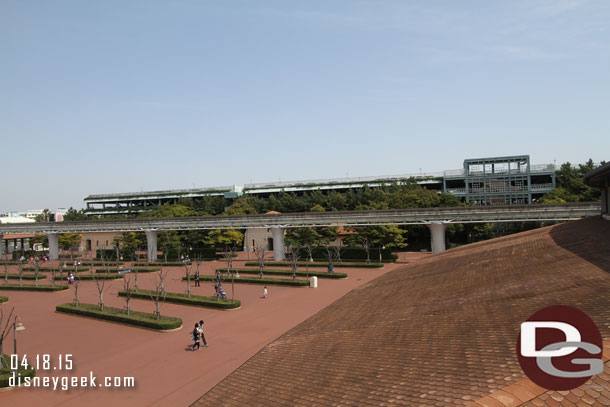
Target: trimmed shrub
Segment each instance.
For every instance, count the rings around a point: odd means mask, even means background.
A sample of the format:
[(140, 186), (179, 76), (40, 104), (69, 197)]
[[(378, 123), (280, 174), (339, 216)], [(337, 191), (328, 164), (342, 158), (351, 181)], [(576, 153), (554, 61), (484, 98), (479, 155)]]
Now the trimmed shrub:
[[(21, 380), (26, 377), (32, 378), (36, 375), (36, 371), (32, 366), (28, 366), (28, 368), (23, 367), (19, 362), (19, 364), (16, 372), (10, 369), (10, 356), (3, 354), (0, 356), (4, 361), (6, 366), (9, 366), (8, 368), (0, 368), (0, 388), (4, 388), (9, 387), (9, 380), (15, 372), (17, 377), (21, 377)], [(21, 360), (18, 361), (21, 362)]]
[[(265, 277), (261, 279), (252, 277), (237, 277), (234, 279), (235, 283), (256, 284), (278, 285), (293, 286), (301, 287), (305, 286), (309, 286), (309, 280), (305, 280), (279, 279), (269, 278)], [(204, 275), (199, 277), (201, 281), (215, 281), (216, 277), (214, 276)], [(231, 283), (231, 277), (224, 279), (224, 283)], [(182, 281), (186, 281), (186, 277), (182, 277)]]
[[(346, 268), (383, 268), (384, 264), (382, 263), (367, 263), (344, 262), (340, 263), (334, 263), (334, 267), (337, 268), (341, 267)], [(299, 262), (298, 265), (300, 267), (322, 267), (327, 268), (329, 263), (319, 262)], [(291, 263), (283, 261), (285, 262), (265, 262), (265, 267), (290, 267)], [(246, 262), (245, 265), (248, 266), (258, 266), (258, 262)]]
[[(104, 275), (102, 274), (95, 276), (96, 281), (97, 280), (106, 280), (119, 279), (124, 278), (122, 274), (113, 273), (115, 274)], [(79, 275), (75, 275), (75, 279), (80, 280), (94, 280), (93, 276), (89, 274), (85, 274), (83, 275), (77, 274)], [(60, 281), (59, 276), (56, 276), (55, 281)]]
[[(119, 270), (119, 272), (121, 271), (132, 270), (133, 273), (137, 270), (138, 273), (144, 273), (155, 272), (160, 270), (160, 268), (149, 268), (131, 267), (133, 268), (128, 267), (121, 270)], [(114, 269), (97, 269), (96, 268), (95, 273), (111, 273), (117, 274), (117, 272), (116, 268), (112, 268)]]
[(0, 296), (0, 303), (3, 303), (8, 301), (8, 297)]
[[(202, 307), (222, 309), (232, 309), (239, 308), (241, 304), (240, 300), (217, 299), (213, 297), (193, 295), (189, 298), (186, 294), (166, 292), (165, 301), (168, 302)], [(155, 295), (155, 291), (145, 290), (131, 291), (131, 297), (135, 298), (151, 300), (151, 295)], [(125, 291), (119, 291), (118, 296), (125, 296)]]
[(50, 285), (35, 286), (33, 285), (24, 285), (20, 286), (15, 284), (11, 284), (7, 285), (0, 285), (0, 291), (4, 290), (25, 291), (38, 291), (43, 292), (60, 291), (66, 290), (70, 287), (66, 285), (64, 286), (56, 286), (54, 287)]
[[(58, 272), (60, 271), (60, 268), (54, 267), (56, 268), (48, 267), (40, 267), (39, 270), (41, 272), (53, 271), (54, 270)], [(74, 272), (76, 268), (68, 266), (64, 269), (64, 268), (61, 269), (65, 272)], [(76, 271), (81, 272), (89, 271), (89, 267), (78, 267), (77, 266)], [(35, 267), (24, 267), (23, 270), (26, 271), (35, 271)]]
[[(333, 279), (338, 279), (347, 278), (348, 275), (345, 273), (329, 272), (313, 271), (306, 272), (302, 270), (296, 272), (296, 276), (301, 277), (311, 276), (315, 276), (320, 278)], [(292, 270), (265, 269), (263, 273), (264, 275), (292, 276)], [(233, 270), (238, 272), (242, 274), (248, 274), (259, 275), (259, 269), (234, 268)], [(229, 270), (225, 268), (217, 269), (217, 271), (226, 272)]]
[[(31, 274), (23, 274), (22, 279), (23, 280), (36, 280), (35, 275)], [(16, 274), (8, 274), (8, 279), (14, 280), (18, 280), (20, 275)], [(40, 274), (38, 277), (39, 281), (40, 280), (46, 279), (46, 274)], [(0, 280), (4, 279), (4, 275), (2, 275), (1, 277), (0, 275)]]
[[(353, 261), (357, 262), (362, 261), (366, 261), (367, 257), (366, 252), (363, 248), (357, 247), (341, 247), (340, 252), (342, 261)], [(325, 247), (314, 247), (312, 253), (313, 261), (327, 261), (328, 255)], [(393, 254), (391, 249), (387, 248), (381, 250), (382, 257), (382, 261), (395, 262), (398, 258), (398, 256)], [(371, 261), (378, 261), (379, 257), (379, 248), (371, 248), (369, 251)], [(305, 249), (301, 249), (298, 255), (302, 258), (308, 258), (308, 255)]]
[(160, 316), (160, 319), (155, 319), (154, 314), (135, 311), (131, 311), (129, 315), (122, 309), (104, 306), (104, 311), (100, 311), (98, 305), (81, 303), (78, 307), (71, 303), (67, 303), (56, 306), (56, 311), (71, 314), (95, 318), (108, 321), (122, 323), (140, 327), (144, 327), (159, 330), (171, 330), (182, 326), (182, 320), (176, 317)]
[(90, 267), (91, 265), (96, 266), (111, 266), (122, 265), (126, 262), (120, 261), (107, 261), (103, 262), (99, 261), (89, 262), (91, 261), (81, 261), (82, 265)]
[(183, 266), (188, 263), (182, 262), (154, 262), (146, 263), (142, 262), (138, 262), (136, 263), (132, 263), (132, 267), (137, 267), (158, 266)]

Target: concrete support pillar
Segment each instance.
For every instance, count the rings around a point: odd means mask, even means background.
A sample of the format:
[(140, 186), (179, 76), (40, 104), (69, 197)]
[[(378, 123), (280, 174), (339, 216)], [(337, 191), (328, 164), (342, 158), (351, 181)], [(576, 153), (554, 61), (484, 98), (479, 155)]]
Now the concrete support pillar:
[(49, 260), (58, 260), (58, 233), (47, 233), (49, 248)]
[[(3, 256), (4, 252), (3, 251), (4, 247), (3, 234), (0, 234), (0, 261), (3, 260)], [(7, 256), (8, 254), (8, 249), (7, 251)]]
[(284, 233), (284, 227), (274, 226), (271, 228), (273, 240), (274, 260), (281, 261), (285, 260), (285, 256)]
[(431, 246), (433, 254), (439, 253), (446, 250), (445, 245), (445, 236), (446, 224), (439, 222), (436, 222), (428, 224), (431, 234)]
[(145, 232), (147, 240), (147, 258), (149, 262), (153, 262), (157, 260), (157, 231), (149, 230), (145, 231)]

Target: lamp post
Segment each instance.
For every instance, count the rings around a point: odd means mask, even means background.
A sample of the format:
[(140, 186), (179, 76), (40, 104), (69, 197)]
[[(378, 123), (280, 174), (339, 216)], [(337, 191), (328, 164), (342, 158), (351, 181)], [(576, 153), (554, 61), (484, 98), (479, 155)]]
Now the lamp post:
[[(22, 331), (26, 329), (19, 317), (20, 316), (15, 316), (13, 325), (14, 339), (14, 354), (17, 354), (17, 331)], [(19, 322), (16, 321), (20, 320), (19, 321)]]

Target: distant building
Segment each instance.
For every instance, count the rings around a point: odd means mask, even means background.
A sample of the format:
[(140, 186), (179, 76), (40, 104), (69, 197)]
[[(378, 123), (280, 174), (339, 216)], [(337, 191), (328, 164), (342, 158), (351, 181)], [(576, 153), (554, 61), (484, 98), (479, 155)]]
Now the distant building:
[(413, 179), (419, 184), (429, 189), (453, 194), (465, 202), (471, 202), (477, 205), (508, 205), (532, 203), (556, 187), (555, 164), (531, 164), (529, 155), (485, 158), (464, 160), (463, 168), (434, 173), (407, 174), (388, 176), (376, 176), (285, 182), (276, 182), (191, 189), (112, 194), (90, 195), (84, 199), (87, 214), (105, 214), (139, 213), (164, 204), (174, 204), (183, 198), (200, 199), (204, 197), (215, 196), (224, 198), (228, 204), (241, 195), (254, 195), (262, 198), (285, 191), (298, 194), (318, 190), (323, 192), (334, 191), (342, 192), (367, 186), (376, 187)]

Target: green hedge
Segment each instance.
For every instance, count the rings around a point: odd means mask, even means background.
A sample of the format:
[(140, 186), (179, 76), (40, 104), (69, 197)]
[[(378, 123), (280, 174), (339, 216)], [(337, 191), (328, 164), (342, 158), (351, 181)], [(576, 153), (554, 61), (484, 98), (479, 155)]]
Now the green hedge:
[[(23, 274), (22, 279), (25, 280), (36, 280), (35, 275), (31, 274)], [(11, 280), (19, 279), (19, 275), (17, 274), (8, 274), (8, 279), (13, 279)], [(39, 280), (46, 279), (46, 274), (40, 274), (38, 277)], [(0, 275), (0, 280), (4, 279), (4, 275)]]
[[(353, 262), (343, 262), (341, 263), (335, 263), (333, 267), (337, 268), (341, 267), (346, 268), (383, 268), (384, 264), (382, 263), (366, 263), (361, 262), (357, 263)], [(298, 262), (298, 267), (322, 267), (327, 268), (329, 264), (321, 262)], [(285, 267), (290, 267), (292, 263), (288, 262), (265, 262), (265, 267), (271, 266), (272, 267), (278, 266)], [(245, 265), (248, 266), (258, 266), (258, 262), (246, 262)]]
[(8, 297), (0, 296), (0, 303), (3, 303), (8, 301)]
[(183, 266), (187, 263), (181, 262), (152, 262), (148, 263), (140, 262), (134, 262), (136, 263), (132, 263), (132, 267), (139, 267), (160, 266)]
[[(189, 298), (186, 294), (166, 292), (165, 301), (167, 302), (204, 307), (222, 309), (233, 309), (241, 307), (241, 302), (238, 300), (217, 299), (214, 297), (192, 295)], [(131, 294), (132, 298), (135, 298), (151, 300), (151, 295), (155, 295), (155, 291), (145, 290), (140, 290), (136, 291), (132, 291)], [(119, 296), (125, 296), (125, 291), (123, 290), (118, 293)]]
[[(341, 259), (344, 261), (366, 261), (367, 257), (366, 252), (363, 248), (357, 247), (341, 247), (340, 251)], [(312, 256), (315, 261), (327, 261), (328, 257), (328, 254), (325, 247), (313, 247)], [(394, 255), (391, 249), (387, 248), (381, 250), (382, 260), (392, 262), (397, 260), (398, 256)], [(369, 251), (371, 261), (378, 261), (379, 257), (379, 248), (371, 248)], [(299, 253), (301, 258), (308, 258), (308, 254), (306, 250), (302, 248)]]
[(131, 325), (159, 330), (171, 330), (182, 326), (182, 319), (175, 317), (161, 316), (159, 320), (155, 319), (153, 314), (135, 311), (131, 311), (128, 316), (123, 309), (108, 307), (104, 306), (104, 311), (100, 311), (98, 305), (81, 303), (78, 307), (71, 303), (67, 303), (56, 306), (56, 311), (71, 314), (90, 317), (109, 321), (122, 323)]
[[(296, 276), (303, 277), (311, 276), (315, 276), (320, 278), (333, 279), (338, 279), (347, 278), (348, 275), (346, 273), (328, 272), (312, 271), (306, 272), (301, 270), (296, 272)], [(263, 273), (265, 277), (265, 275), (271, 275), (292, 276), (292, 270), (265, 269)], [(256, 269), (234, 268), (233, 270), (239, 273), (244, 274), (253, 274), (258, 275), (260, 270)], [(226, 272), (229, 270), (225, 268), (217, 269), (217, 271)]]
[(126, 262), (120, 261), (104, 261), (106, 262), (96, 261), (92, 262), (88, 261), (81, 261), (82, 265), (90, 267), (91, 265), (96, 266), (111, 266), (122, 265)]
[[(105, 280), (120, 279), (124, 277), (122, 276), (124, 275), (115, 273), (113, 274), (105, 275), (101, 274), (94, 277), (93, 276), (89, 274), (81, 275), (79, 274), (75, 275), (75, 279), (78, 280)], [(59, 276), (58, 275), (55, 279), (56, 281), (60, 281)], [(66, 281), (68, 280), (64, 279), (62, 279)], [(53, 281), (53, 279), (50, 280)], [(66, 277), (67, 279), (67, 274)]]
[(50, 285), (43, 285), (39, 286), (29, 285), (24, 285), (20, 286), (16, 284), (10, 284), (8, 285), (0, 284), (0, 290), (30, 291), (39, 291), (44, 292), (59, 291), (66, 290), (69, 288), (67, 285), (63, 286), (58, 286), (60, 285), (54, 287)]
[[(126, 267), (128, 268), (121, 269), (118, 271), (132, 270), (132, 273), (136, 271), (136, 269), (138, 273), (144, 273), (155, 272), (160, 270), (160, 268), (142, 268), (138, 267), (132, 268)], [(113, 269), (97, 269), (96, 268), (95, 273), (105, 273), (107, 272), (117, 274), (117, 272), (116, 268), (111, 268)]]
[[(40, 267), (39, 270), (41, 272), (53, 271), (54, 270), (58, 272), (60, 271), (60, 268), (54, 267)], [(75, 268), (72, 266), (67, 266), (66, 268), (62, 268), (64, 272), (74, 272)], [(79, 272), (82, 272), (89, 271), (89, 267), (78, 267), (75, 269)], [(35, 271), (35, 267), (24, 267), (23, 270), (26, 271)]]
[[(0, 368), (0, 388), (4, 388), (9, 387), (9, 381), (15, 371), (10, 369), (10, 356), (3, 354), (1, 356), (6, 363), (5, 363), (8, 368)], [(27, 377), (31, 378), (36, 375), (36, 371), (32, 366), (28, 366), (28, 368), (24, 368), (21, 364), (19, 364), (16, 373), (16, 377), (21, 377), (22, 382), (23, 384), (23, 378)], [(18, 361), (21, 362), (21, 359)]]
[[(279, 279), (267, 278), (265, 277), (261, 279), (260, 278), (246, 277), (234, 278), (235, 283), (274, 285), (296, 286), (300, 287), (305, 286), (309, 286), (309, 280), (304, 280)], [(205, 275), (200, 277), (200, 281), (215, 281), (217, 277), (213, 276)], [(231, 284), (231, 278), (229, 277), (222, 282)], [(182, 280), (186, 282), (186, 277), (183, 277)]]

